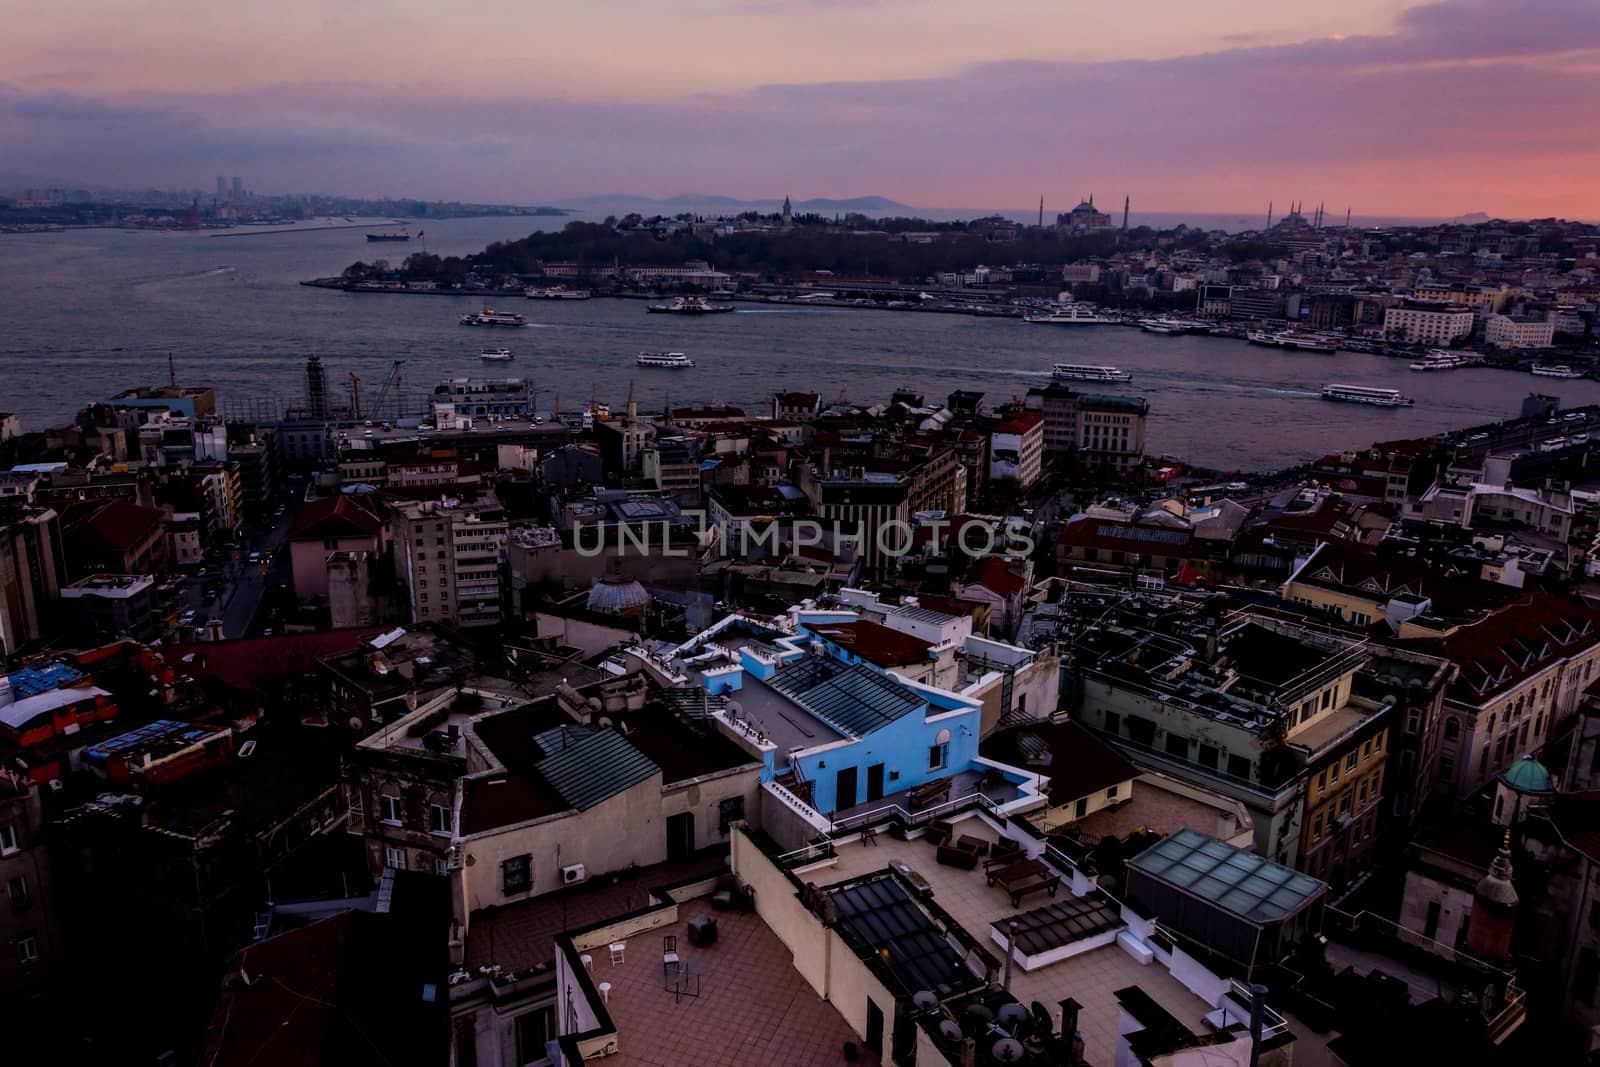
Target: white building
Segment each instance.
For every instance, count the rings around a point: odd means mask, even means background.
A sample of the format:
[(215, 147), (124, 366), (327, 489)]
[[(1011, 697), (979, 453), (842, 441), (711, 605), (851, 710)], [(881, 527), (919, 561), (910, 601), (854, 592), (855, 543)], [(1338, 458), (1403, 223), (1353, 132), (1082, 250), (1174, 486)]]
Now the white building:
[(1388, 308), (1385, 313), (1384, 330), (1386, 336), (1409, 343), (1447, 345), (1454, 341), (1471, 335), (1475, 321), (1475, 312), (1471, 307), (1457, 304), (1408, 302)]
[(1555, 329), (1555, 323), (1544, 319), (1498, 315), (1493, 315), (1486, 320), (1484, 330), (1485, 344), (1503, 348), (1542, 348), (1551, 346)]

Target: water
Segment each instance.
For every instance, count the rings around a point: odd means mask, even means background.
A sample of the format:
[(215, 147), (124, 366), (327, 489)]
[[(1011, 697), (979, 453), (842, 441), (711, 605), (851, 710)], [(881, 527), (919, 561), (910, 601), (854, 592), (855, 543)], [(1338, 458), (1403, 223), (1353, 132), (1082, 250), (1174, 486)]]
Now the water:
[[(493, 331), (462, 328), (457, 317), (481, 303), (470, 298), (346, 294), (298, 286), (303, 278), (337, 273), (356, 259), (400, 258), (420, 245), (369, 245), (360, 228), (238, 237), (98, 231), (0, 237), (0, 374), (8, 385), (0, 406), (18, 412), (26, 428), (39, 428), (128, 386), (166, 381), (169, 351), (183, 383), (214, 385), (222, 402), (276, 396), (293, 402), (302, 396), (304, 358), (314, 349), (339, 389), (354, 370), (369, 403), (395, 359), (405, 359), (403, 388), (415, 402), (449, 374), (522, 374), (535, 378), (541, 403), (577, 407), (592, 394), (618, 405), (632, 385), (642, 408), (720, 401), (759, 411), (773, 390), (809, 390), (862, 402), (886, 401), (896, 387), (916, 388), (932, 401), (960, 388), (983, 391), (991, 404), (1022, 396), (1058, 362), (1113, 364), (1133, 373), (1133, 381), (1104, 387), (1150, 399), (1149, 450), (1229, 470), (1270, 469), (1346, 448), (1515, 416), (1528, 391), (1554, 393), (1568, 406), (1600, 402), (1600, 382), (1549, 380), (1478, 368), (1423, 375), (1407, 371), (1406, 361), (1356, 354), (1287, 354), (1226, 339), (1156, 336), (1120, 326), (1055, 327), (943, 314), (764, 307), (702, 318), (648, 315), (641, 300), (501, 301), (532, 319), (532, 329)], [(425, 222), (428, 251), (464, 254), (566, 220), (493, 218)], [(1319, 387), (1326, 382), (1396, 387), (1418, 399), (1414, 409), (1383, 409), (1321, 401)], [(639, 369), (633, 357), (645, 349), (683, 351), (697, 361), (693, 370)], [(476, 355), (489, 342), (510, 346), (518, 358), (510, 365), (485, 365)]]

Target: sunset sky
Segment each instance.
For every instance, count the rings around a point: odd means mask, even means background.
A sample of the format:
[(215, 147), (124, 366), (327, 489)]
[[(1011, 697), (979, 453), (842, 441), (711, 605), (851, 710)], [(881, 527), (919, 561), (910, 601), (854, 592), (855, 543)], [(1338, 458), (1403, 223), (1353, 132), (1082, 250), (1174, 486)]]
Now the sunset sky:
[(241, 175), (258, 191), (399, 195), (535, 203), (592, 194), (838, 197), (879, 194), (922, 207), (1017, 209), (1046, 199), (1062, 210), (1084, 193), (1154, 211), (1254, 211), (1295, 197), (1363, 215), (1600, 215), (1600, 0), (1348, 0), (1327, 4), (1258, 0), (1147, 0), (1126, 4), (1066, 0), (599, 0), (585, 4), (495, 0), (456, 5), (430, 0), (52, 0), (47, 4), (0, 1), (0, 175), (111, 185), (210, 186), (214, 174)]

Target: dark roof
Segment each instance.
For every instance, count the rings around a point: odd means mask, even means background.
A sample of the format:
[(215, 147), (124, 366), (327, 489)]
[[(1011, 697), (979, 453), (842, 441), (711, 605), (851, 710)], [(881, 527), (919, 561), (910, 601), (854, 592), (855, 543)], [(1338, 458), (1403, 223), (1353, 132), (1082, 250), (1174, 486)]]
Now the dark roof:
[(1102, 548), (1142, 554), (1176, 555), (1186, 553), (1193, 540), (1192, 529), (1150, 524), (1144, 524), (1082, 516), (1063, 527), (1056, 544), (1069, 548)]
[(375, 534), (381, 530), (384, 522), (366, 506), (358, 503), (352, 496), (341, 494), (304, 505), (299, 511), (286, 537), (290, 540), (328, 539), (343, 537), (355, 537)]
[(1328, 884), (1192, 829), (1182, 829), (1154, 844), (1127, 862), (1130, 868), (1200, 898), (1210, 906), (1254, 924), (1282, 921), (1327, 891)]
[(581, 810), (591, 808), (660, 772), (660, 768), (633, 745), (621, 733), (609, 729), (585, 736), (569, 738), (565, 747), (539, 760), (535, 765), (536, 770), (571, 807)]
[(320, 1067), (327, 1064), (440, 1063), (448, 1057), (449, 1035), (446, 935), (450, 909), (443, 879), (396, 871), (392, 906), (388, 913), (345, 912), (278, 935), (244, 949), (236, 956), (233, 978), (223, 992), (207, 1042), (206, 1062), (214, 1067), (234, 1067), (269, 1062), (277, 1067)]
[(1006, 938), (1011, 922), (1016, 922), (1015, 944), (1026, 955), (1033, 955), (1070, 945), (1125, 926), (1118, 907), (1102, 892), (1096, 891), (1077, 898), (1064, 893), (1056, 902), (1023, 913), (994, 920), (990, 925), (997, 938)]
[(963, 989), (979, 983), (977, 978), (964, 966), (963, 957), (952, 948), (949, 941), (893, 875), (886, 873), (828, 890), (828, 896), (838, 911), (838, 929), (855, 945), (884, 960), (906, 994), (937, 989), (941, 984)]
[(1472, 622), (1459, 627), (1443, 637), (1404, 641), (1402, 646), (1443, 655), (1461, 668), (1450, 688), (1451, 697), (1473, 705), (1543, 669), (1560, 658), (1568, 658), (1600, 642), (1600, 613), (1583, 601), (1573, 597), (1536, 593)]
[(164, 655), (166, 663), (175, 670), (199, 679), (208, 679), (233, 689), (244, 691), (256, 690), (267, 681), (310, 671), (319, 660), (349, 652), (369, 638), (384, 632), (383, 628), (359, 628), (307, 634), (297, 634), (172, 646)]
[(871, 621), (858, 621), (849, 623), (833, 623), (810, 626), (812, 631), (826, 640), (866, 661), (885, 668), (923, 663), (930, 660), (931, 643)]
[(847, 665), (821, 657), (811, 657), (780, 671), (769, 680), (768, 685), (791, 698), (802, 707), (847, 736), (862, 737), (924, 706), (925, 702), (903, 686), (863, 664)]
[(1011, 596), (1021, 591), (1025, 584), (1024, 579), (1010, 570), (1005, 560), (996, 556), (987, 556), (976, 560), (969, 568), (963, 582), (967, 585), (979, 585), (1003, 596)]
[(1059, 805), (1100, 792), (1110, 787), (1137, 778), (1138, 769), (1116, 750), (1075, 722), (1054, 723), (1040, 722), (997, 731), (982, 741), (979, 752), (982, 756), (1015, 766), (1047, 765), (1052, 802)]
[(133, 549), (149, 537), (152, 530), (160, 528), (163, 520), (163, 512), (118, 499), (108, 499), (68, 508), (63, 518), (63, 540), (91, 551), (111, 551), (125, 553)]
[(1295, 580), (1302, 583), (1337, 590), (1348, 590), (1381, 601), (1397, 595), (1425, 596), (1434, 602), (1434, 611), (1453, 614), (1474, 609), (1488, 609), (1502, 605), (1523, 595), (1520, 590), (1498, 583), (1486, 581), (1452, 568), (1432, 565), (1426, 560), (1408, 556), (1380, 555), (1351, 542), (1332, 541), (1321, 543)]

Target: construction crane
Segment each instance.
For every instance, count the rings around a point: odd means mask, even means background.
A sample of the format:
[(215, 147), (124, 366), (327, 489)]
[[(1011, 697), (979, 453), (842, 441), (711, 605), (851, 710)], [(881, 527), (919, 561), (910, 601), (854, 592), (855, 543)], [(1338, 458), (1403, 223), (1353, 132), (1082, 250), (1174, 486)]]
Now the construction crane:
[(373, 411), (380, 416), (383, 412), (385, 402), (393, 390), (395, 397), (396, 417), (402, 414), (401, 409), (401, 398), (397, 388), (401, 379), (401, 371), (405, 361), (397, 358), (392, 363), (390, 370), (377, 395), (376, 400), (372, 406)]
[(352, 417), (358, 421), (361, 417), (359, 389), (360, 377), (352, 370), (348, 376), (350, 384)]

